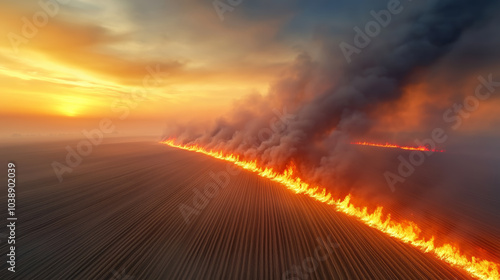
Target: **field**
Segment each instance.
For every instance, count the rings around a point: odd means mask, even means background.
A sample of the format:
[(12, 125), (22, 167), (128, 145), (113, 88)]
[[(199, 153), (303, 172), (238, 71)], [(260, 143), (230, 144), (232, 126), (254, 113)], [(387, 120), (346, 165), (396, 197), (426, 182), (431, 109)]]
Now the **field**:
[[(62, 161), (66, 153), (63, 147), (75, 142), (42, 142), (36, 145), (18, 144), (3, 145), (2, 153), (17, 164), (17, 252), (16, 273), (2, 279), (346, 279), (470, 279), (467, 275), (432, 257), (382, 234), (345, 215), (337, 213), (330, 207), (303, 196), (294, 194), (277, 184), (245, 171), (229, 173), (227, 163), (198, 154), (175, 149), (150, 141), (109, 141), (99, 146), (59, 183), (50, 164), (53, 160)], [(226, 184), (214, 184), (213, 174), (224, 174), (218, 178), (229, 179)], [(215, 186), (208, 196), (200, 195), (208, 185)], [(6, 242), (2, 240), (0, 251), (7, 252)], [(190, 211), (186, 222), (181, 209)], [(6, 193), (2, 193), (1, 200), (6, 201)]]

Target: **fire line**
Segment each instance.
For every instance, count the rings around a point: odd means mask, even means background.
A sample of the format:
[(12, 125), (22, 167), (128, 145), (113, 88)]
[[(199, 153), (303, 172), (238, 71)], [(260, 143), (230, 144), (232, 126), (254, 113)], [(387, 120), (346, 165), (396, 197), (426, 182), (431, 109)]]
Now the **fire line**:
[(386, 148), (394, 148), (406, 150), (417, 151), (422, 151), (441, 152), (445, 152), (444, 150), (432, 149), (426, 146), (416, 146), (418, 147), (410, 146), (402, 146), (394, 144), (387, 143), (383, 144), (366, 142), (351, 142), (351, 144), (356, 145), (368, 146)]
[(246, 170), (252, 171), (260, 176), (279, 183), (297, 194), (303, 194), (323, 203), (334, 206), (335, 210), (356, 218), (363, 223), (405, 243), (409, 244), (425, 253), (430, 253), (439, 259), (444, 261), (453, 267), (464, 270), (470, 275), (477, 279), (492, 280), (496, 280), (500, 279), (500, 265), (494, 262), (463, 254), (456, 245), (447, 243), (438, 247), (434, 241), (434, 237), (426, 240), (420, 236), (421, 231), (420, 227), (413, 222), (409, 221), (398, 222), (391, 219), (390, 214), (383, 214), (383, 207), (379, 206), (374, 212), (369, 213), (366, 207), (354, 206), (351, 202), (352, 197), (350, 193), (343, 199), (334, 199), (331, 194), (327, 192), (325, 188), (321, 188), (317, 186), (313, 187), (294, 174), (296, 168), (291, 164), (284, 172), (279, 173), (270, 168), (263, 168), (258, 165), (257, 161), (249, 161), (241, 160), (238, 155), (224, 153), (220, 151), (207, 150), (197, 145), (183, 145), (175, 144), (174, 138), (160, 143), (162, 143), (172, 147), (200, 153), (222, 160), (230, 162)]

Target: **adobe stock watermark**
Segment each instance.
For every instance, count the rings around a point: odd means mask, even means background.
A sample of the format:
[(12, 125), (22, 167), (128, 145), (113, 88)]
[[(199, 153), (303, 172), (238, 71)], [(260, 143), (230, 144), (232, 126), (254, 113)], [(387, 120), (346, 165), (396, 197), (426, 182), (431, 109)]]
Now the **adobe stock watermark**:
[(287, 109), (285, 106), (281, 112), (277, 109), (273, 109), (274, 116), (269, 122), (269, 127), (262, 128), (258, 131), (257, 136), (260, 143), (271, 139), (274, 134), (278, 134), (285, 131), (291, 122), (296, 119), (296, 115), (287, 113)]
[(148, 65), (145, 69), (148, 74), (143, 77), (142, 82), (142, 86), (134, 89), (127, 93), (123, 94), (117, 98), (112, 101), (111, 108), (112, 113), (120, 113), (119, 120), (125, 120), (130, 114), (131, 109), (136, 109), (140, 103), (144, 102), (150, 94), (151, 88), (156, 87), (162, 85), (168, 73), (166, 72), (162, 72), (159, 64), (156, 64), (155, 69)]
[[(105, 136), (115, 132), (116, 125), (110, 118), (102, 118), (99, 123), (98, 127), (89, 131), (84, 129), (82, 133), (85, 138), (79, 141), (74, 148), (68, 145), (65, 148), (67, 152), (64, 163), (53, 161), (51, 165), (60, 183), (63, 181), (63, 174), (70, 173), (83, 162), (84, 158), (89, 156), (92, 152), (94, 147), (101, 144)], [(138, 107), (139, 103), (145, 101), (150, 93), (150, 88), (154, 86), (158, 86), (162, 84), (166, 73), (160, 71), (160, 66), (156, 64), (156, 68), (146, 67), (147, 74), (142, 81), (142, 87), (137, 88), (126, 94), (123, 94), (114, 100), (111, 105), (111, 112), (120, 114), (117, 119), (124, 121), (130, 114), (130, 110)]]
[(112, 275), (110, 279), (113, 280), (132, 280), (135, 278), (131, 275), (127, 275), (124, 269), (122, 269), (118, 271), (114, 270), (112, 271)]
[(65, 173), (69, 173), (73, 172), (73, 169), (77, 167), (82, 163), (83, 159), (91, 154), (93, 150), (94, 146), (98, 146), (102, 143), (105, 134), (109, 134), (114, 132), (116, 127), (110, 119), (105, 118), (100, 121), (98, 128), (89, 131), (85, 130), (82, 130), (82, 134), (87, 138), (79, 141), (76, 146), (76, 149), (68, 145), (65, 148), (67, 152), (65, 159), (65, 164), (61, 163), (57, 161), (53, 161), (51, 165), (60, 183), (63, 181), (63, 176)]
[[(500, 87), (500, 82), (493, 81), (493, 74), (489, 74), (486, 78), (482, 76), (477, 77), (479, 84), (476, 86), (474, 94), (466, 96), (462, 102), (453, 104), (450, 108), (443, 112), (443, 122), (452, 125), (446, 129), (457, 130), (463, 123), (464, 119), (468, 119), (472, 113), (478, 110), (481, 101), (485, 101), (491, 97), (493, 93), (497, 93), (497, 88)], [(401, 155), (398, 156), (399, 164), (397, 170), (398, 174), (388, 171), (384, 172), (384, 177), (391, 191), (394, 192), (397, 183), (402, 183), (415, 172), (416, 168), (422, 165), (426, 159), (435, 153), (432, 151), (411, 151), (406, 159)], [(448, 140), (449, 136), (445, 129), (439, 127), (433, 129), (429, 138), (422, 140), (416, 139), (415, 142), (418, 146), (426, 146), (430, 150), (434, 150), (438, 144), (442, 144)]]
[(7, 35), (14, 53), (18, 53), (21, 45), (26, 44), (38, 34), (40, 29), (44, 27), (49, 23), (50, 19), (55, 17), (60, 11), (60, 4), (65, 5), (73, 0), (39, 0), (38, 3), (40, 9), (31, 15), (31, 20), (24, 16), (21, 18), (22, 26), (19, 33), (9, 32)]
[(238, 6), (244, 1), (242, 0), (214, 0), (212, 3), (215, 10), (221, 22), (224, 21), (224, 14), (227, 12), (233, 12), (237, 6)]
[(327, 238), (327, 242), (318, 237), (317, 241), (319, 244), (314, 250), (313, 256), (304, 259), (301, 264), (293, 266), (291, 270), (288, 270), (282, 274), (282, 280), (292, 280), (309, 279), (310, 275), (315, 272), (320, 265), (320, 263), (326, 261), (333, 252), (333, 250), (340, 247), (339, 243), (332, 242), (329, 235)]
[(237, 176), (242, 170), (237, 166), (231, 163), (226, 163), (226, 169), (217, 173), (210, 171), (209, 176), (213, 181), (206, 184), (201, 192), (198, 188), (194, 188), (193, 191), (192, 203), (189, 205), (183, 203), (179, 205), (179, 209), (184, 219), (185, 223), (189, 225), (195, 217), (199, 215), (207, 206), (209, 204), (210, 200), (216, 197), (220, 191), (228, 186), (231, 180), (231, 176)]
[[(353, 38), (353, 44), (342, 41), (339, 46), (348, 64), (352, 62), (351, 56), (355, 54), (359, 55), (362, 51), (364, 49), (369, 46), (373, 38), (378, 36), (383, 28), (386, 28), (391, 22), (393, 16), (402, 12), (405, 9), (399, 0), (389, 0), (387, 4), (387, 9), (384, 9), (377, 12), (373, 10), (369, 11), (374, 20), (368, 21), (365, 25), (363, 30), (357, 26), (354, 27), (355, 34)], [(413, 0), (406, 0), (411, 1)]]

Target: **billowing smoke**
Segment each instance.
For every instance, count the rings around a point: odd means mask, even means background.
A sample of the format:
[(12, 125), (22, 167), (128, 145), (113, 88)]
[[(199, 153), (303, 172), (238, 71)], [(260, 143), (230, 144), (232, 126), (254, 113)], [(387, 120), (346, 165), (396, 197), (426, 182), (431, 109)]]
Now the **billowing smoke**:
[[(242, 155), (249, 159), (256, 159), (262, 164), (282, 168), (290, 162), (298, 163), (299, 170), (314, 179), (342, 180), (347, 185), (346, 178), (354, 178), (357, 170), (352, 168), (350, 159), (356, 157), (355, 151), (349, 149), (349, 139), (354, 135), (359, 136), (369, 131), (372, 121), (369, 117), (370, 113), (381, 105), (398, 100), (415, 73), (433, 65), (450, 52), (467, 29), (475, 25), (484, 15), (493, 0), (470, 1), (464, 0), (449, 0), (447, 1), (432, 1), (420, 13), (409, 18), (410, 22), (401, 30), (384, 42), (383, 48), (367, 48), (337, 77), (331, 77), (331, 67), (326, 63), (315, 63), (308, 54), (303, 53), (298, 56), (295, 62), (279, 81), (274, 84), (266, 96), (253, 95), (239, 101), (230, 115), (217, 120), (209, 130), (201, 130), (190, 127), (170, 127), (167, 131), (165, 138), (175, 138), (184, 144), (196, 143), (208, 148), (224, 150)], [(325, 58), (338, 53), (338, 45), (335, 50), (326, 48)]]

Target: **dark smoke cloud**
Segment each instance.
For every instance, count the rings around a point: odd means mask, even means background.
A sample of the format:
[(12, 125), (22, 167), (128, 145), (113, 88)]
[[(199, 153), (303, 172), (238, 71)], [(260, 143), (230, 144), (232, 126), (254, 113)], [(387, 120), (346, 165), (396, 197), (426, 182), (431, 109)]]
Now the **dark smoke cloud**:
[[(451, 133), (447, 143), (449, 152), (431, 156), (392, 194), (383, 176), (385, 171), (397, 172), (400, 156), (408, 157), (408, 153), (400, 150), (360, 148), (349, 144), (352, 138), (363, 139), (371, 135), (376, 119), (372, 116), (383, 108), (391, 115), (391, 105), (402, 100), (405, 88), (414, 83), (425, 83), (435, 90), (431, 94), (446, 101), (424, 103), (421, 120), (428, 123), (424, 135), (416, 130), (400, 138), (411, 141), (428, 137), (433, 128), (441, 126), (443, 109), (464, 99), (466, 78), (492, 72), (500, 64), (498, 30), (498, 2), (486, 0), (478, 1), (451, 0), (447, 1), (431, 1), (423, 8), (419, 6), (418, 14), (414, 11), (399, 25), (375, 39), (380, 41), (366, 49), (344, 68), (332, 59), (339, 56), (338, 42), (322, 33), (314, 38), (322, 44), (323, 58), (332, 58), (325, 61), (315, 61), (307, 53), (301, 53), (290, 68), (274, 83), (266, 96), (252, 95), (236, 103), (232, 113), (219, 119), (208, 129), (204, 126), (179, 126), (170, 128), (165, 138), (176, 138), (184, 144), (196, 143), (205, 147), (233, 152), (279, 169), (292, 162), (296, 164), (301, 176), (328, 189), (336, 197), (350, 193), (369, 206), (382, 205), (397, 218), (404, 217), (423, 225), (438, 225), (451, 220), (444, 233), (441, 227), (427, 227), (426, 231), (441, 236), (453, 236), (453, 240), (474, 240), (489, 252), (500, 252), (499, 243), (492, 243), (490, 237), (500, 234), (497, 214), (500, 210), (498, 200), (500, 178), (497, 171), (500, 160), (498, 148), (498, 132), (493, 140), (483, 139), (479, 136), (473, 139)], [(477, 254), (477, 248), (464, 246), (464, 250)], [(500, 260), (500, 254), (485, 256), (493, 260)]]
[(492, 1), (485, 1), (473, 2), (463, 0), (463, 1), (439, 1), (429, 10), (418, 17), (402, 39), (387, 47), (391, 51), (371, 55), (379, 59), (368, 64), (361, 62), (349, 69), (348, 79), (344, 85), (333, 89), (320, 96), (310, 103), (305, 105), (299, 112), (299, 119), (304, 123), (313, 124), (303, 127), (299, 126), (306, 136), (299, 144), (309, 142), (318, 136), (323, 137), (324, 133), (337, 126), (347, 109), (354, 112), (364, 111), (375, 104), (396, 99), (401, 96), (403, 87), (412, 73), (418, 68), (427, 66), (435, 62), (444, 55), (449, 52), (464, 30), (480, 19), (484, 11)]
[[(194, 129), (190, 127), (179, 127), (169, 130), (165, 138), (176, 138), (184, 143), (196, 143), (209, 148), (232, 151), (265, 164), (281, 168), (292, 161), (301, 163), (300, 170), (311, 176), (321, 178), (325, 175), (339, 177), (350, 169), (348, 158), (356, 156), (347, 144), (353, 135), (362, 135), (369, 131), (373, 120), (368, 116), (378, 105), (397, 100), (402, 96), (404, 87), (410, 83), (413, 76), (418, 70), (430, 68), (451, 52), (466, 30), (471, 28), (485, 20), (485, 13), (494, 1), (490, 0), (473, 1), (459, 0), (432, 1), (417, 15), (412, 15), (411, 22), (398, 32), (396, 37), (384, 42), (383, 47), (368, 48), (347, 67), (341, 77), (328, 79), (333, 67), (327, 63), (315, 63), (307, 53), (300, 54), (293, 65), (272, 87), (267, 96), (253, 95), (239, 102), (229, 116), (218, 119), (210, 129)], [(332, 53), (338, 53), (338, 45), (333, 49), (327, 49), (326, 57), (333, 57)], [(284, 121), (279, 122), (282, 114), (289, 116)]]

